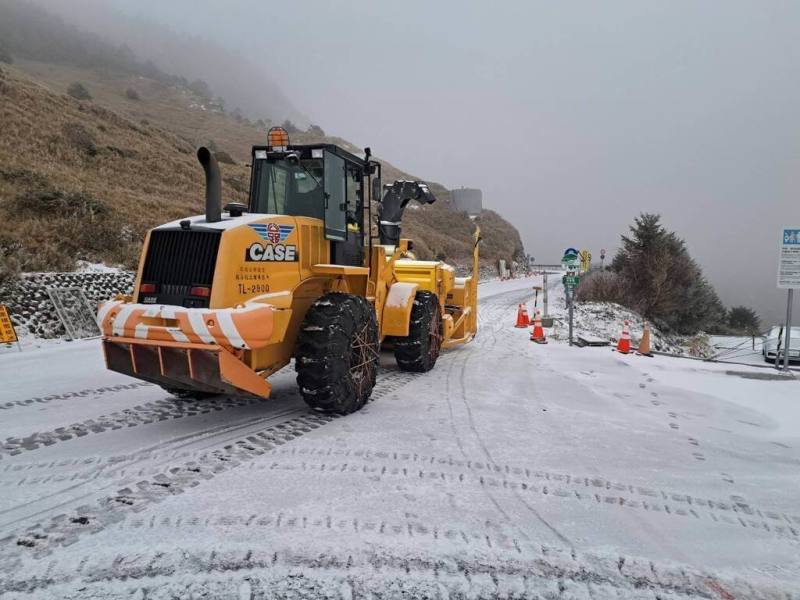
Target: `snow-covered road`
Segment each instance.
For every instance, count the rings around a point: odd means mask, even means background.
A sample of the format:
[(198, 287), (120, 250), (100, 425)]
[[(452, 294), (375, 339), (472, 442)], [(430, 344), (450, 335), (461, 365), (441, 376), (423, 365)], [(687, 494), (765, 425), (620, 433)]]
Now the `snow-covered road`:
[(10, 598), (315, 597), (372, 597), (788, 598), (800, 589), (800, 381), (767, 370), (660, 357), (621, 356), (605, 348), (571, 348), (562, 343), (532, 344), (526, 330), (512, 328), (518, 303), (530, 300), (531, 279), (481, 284), (480, 331), (475, 342), (443, 354), (433, 371), (423, 375), (400, 373), (387, 353), (372, 402), (357, 414), (335, 419), (310, 413), (297, 395), (293, 371), (286, 369), (273, 378), (274, 396), (269, 402), (215, 398), (198, 402), (174, 400), (158, 388), (104, 371), (96, 340), (0, 356), (0, 594)]

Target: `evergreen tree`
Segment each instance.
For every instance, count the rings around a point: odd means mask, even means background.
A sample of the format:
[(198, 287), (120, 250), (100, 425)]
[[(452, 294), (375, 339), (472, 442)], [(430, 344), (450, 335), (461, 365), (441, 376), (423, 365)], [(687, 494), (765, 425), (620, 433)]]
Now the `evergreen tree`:
[(635, 219), (630, 236), (622, 236), (622, 244), (610, 267), (624, 280), (627, 293), (625, 304), (652, 321), (681, 333), (694, 333), (700, 329), (713, 330), (724, 324), (726, 315), (725, 310), (714, 289), (703, 276), (701, 269), (688, 253), (684, 241), (661, 225), (659, 215), (644, 213)]

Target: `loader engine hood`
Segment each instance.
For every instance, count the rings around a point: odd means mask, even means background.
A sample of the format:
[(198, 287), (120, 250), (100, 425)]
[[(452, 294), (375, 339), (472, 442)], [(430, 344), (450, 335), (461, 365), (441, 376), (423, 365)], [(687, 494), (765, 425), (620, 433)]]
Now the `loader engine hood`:
[(234, 306), (258, 295), (290, 289), (298, 282), (301, 256), (300, 245), (300, 220), (308, 229), (322, 226), (318, 220), (281, 215), (247, 214), (233, 217), (225, 216), (220, 221), (209, 223), (202, 215), (169, 223), (153, 229), (147, 236), (140, 276), (135, 290), (134, 301), (146, 305), (168, 305), (189, 308), (201, 308)]

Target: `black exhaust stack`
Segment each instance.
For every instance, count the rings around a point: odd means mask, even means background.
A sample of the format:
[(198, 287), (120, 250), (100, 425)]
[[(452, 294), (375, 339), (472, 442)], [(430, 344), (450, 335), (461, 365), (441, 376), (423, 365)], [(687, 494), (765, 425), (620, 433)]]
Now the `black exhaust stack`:
[(378, 208), (378, 228), (381, 245), (399, 245), (401, 233), (401, 219), (406, 206), (412, 200), (416, 200), (422, 204), (432, 204), (436, 199), (424, 182), (399, 180), (388, 186)]
[(221, 181), (219, 169), (217, 161), (212, 152), (207, 147), (200, 147), (197, 152), (197, 157), (205, 172), (206, 183), (205, 206), (206, 222), (213, 223), (221, 221)]

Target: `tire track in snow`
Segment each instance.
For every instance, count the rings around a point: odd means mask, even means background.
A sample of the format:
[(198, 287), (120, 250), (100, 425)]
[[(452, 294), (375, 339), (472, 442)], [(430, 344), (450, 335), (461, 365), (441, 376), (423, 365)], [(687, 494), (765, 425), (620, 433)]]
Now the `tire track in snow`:
[[(453, 407), (450, 397), (451, 393), (450, 383), (454, 369), (460, 366), (457, 392), (466, 413), (469, 428), (483, 453), (492, 464), (496, 463), (477, 427), (467, 393), (466, 380), (468, 373), (467, 366), (470, 359), (477, 350), (486, 353), (491, 353), (497, 345), (498, 341), (497, 333), (502, 330), (501, 322), (497, 317), (490, 319), (490, 324), (484, 326), (484, 330), (488, 329), (491, 334), (491, 342), (485, 338), (475, 347), (466, 347), (462, 355), (450, 364), (447, 374), (447, 398), (451, 419), (451, 424), (462, 455), (467, 458), (462, 440), (456, 430)], [(529, 512), (561, 542), (572, 549), (572, 542), (550, 523), (512, 487), (510, 492), (522, 506)], [(496, 296), (487, 303), (492, 306), (488, 313), (495, 315), (499, 312), (504, 313), (515, 304), (510, 299), (518, 300), (522, 297), (529, 297), (529, 292), (522, 290)], [(499, 501), (488, 489), (484, 488), (493, 505), (508, 522), (512, 522), (508, 514), (500, 505)]]
[[(33, 433), (29, 435), (9, 437), (0, 443), (0, 460), (5, 456), (14, 456), (44, 447), (94, 434), (150, 424), (158, 422), (212, 413), (232, 408), (251, 406), (268, 402), (263, 398), (216, 396), (197, 400), (187, 400), (175, 398), (165, 399), (150, 402), (51, 430)], [(371, 400), (377, 400), (401, 387), (420, 374), (383, 369), (383, 375), (379, 374), (378, 381), (385, 384), (375, 388)], [(294, 391), (272, 394), (272, 400), (294, 394)], [(140, 384), (117, 386), (120, 390), (138, 388)], [(71, 397), (69, 392), (59, 397)]]
[(578, 475), (542, 470), (526, 466), (492, 463), (475, 460), (460, 460), (442, 456), (407, 452), (391, 452), (379, 450), (351, 450), (339, 448), (286, 448), (276, 449), (273, 454), (277, 457), (282, 455), (294, 457), (317, 459), (325, 457), (356, 459), (366, 464), (410, 464), (415, 468), (435, 468), (448, 470), (455, 473), (506, 476), (551, 482), (555, 485), (568, 485), (614, 492), (621, 492), (653, 499), (671, 500), (680, 504), (692, 505), (750, 516), (756, 514), (762, 518), (778, 521), (782, 520), (793, 526), (800, 526), (800, 515), (791, 515), (784, 512), (765, 509), (745, 502), (740, 496), (734, 496), (729, 500), (702, 498), (681, 492), (613, 481), (597, 475)]
[[(457, 366), (456, 356), (452, 355), (447, 357), (449, 362), (447, 371), (445, 377), (445, 397), (448, 407), (450, 418), (450, 426), (455, 440), (461, 454), (466, 458), (467, 454), (464, 443), (456, 425), (456, 419), (452, 399), (452, 379), (453, 369)], [(506, 523), (513, 524), (513, 520), (501, 505), (499, 501), (489, 489), (483, 488), (484, 493), (500, 515), (504, 518)], [(493, 341), (492, 346), (496, 342), (496, 337), (492, 328), (490, 326), (489, 330), (492, 334)], [(526, 535), (524, 531), (518, 528), (519, 533)], [(485, 332), (486, 328), (484, 325), (483, 329)]]
[[(787, 598), (791, 592), (774, 583), (754, 586), (738, 577), (723, 578), (694, 568), (678, 565), (660, 565), (644, 559), (616, 554), (579, 554), (545, 546), (520, 542), (506, 552), (499, 539), (485, 534), (482, 539), (492, 550), (492, 560), (451, 555), (399, 555), (383, 549), (369, 552), (318, 552), (311, 555), (302, 549), (275, 552), (262, 548), (214, 549), (206, 552), (188, 548), (167, 552), (146, 552), (131, 556), (101, 557), (78, 557), (64, 564), (52, 563), (46, 577), (25, 577), (25, 573), (12, 574), (0, 581), (0, 592), (8, 594), (47, 593), (65, 598), (83, 598), (178, 597), (221, 597), (268, 598), (277, 597), (376, 598), (452, 598), (471, 597), (494, 598), (645, 598), (679, 598), (685, 600), (737, 597), (746, 598)], [(446, 542), (441, 537), (416, 531), (429, 547)], [(471, 538), (465, 534), (463, 543), (458, 535), (448, 544), (468, 545)], [(406, 529), (401, 526), (397, 535), (404, 535)], [(394, 535), (388, 528), (380, 533)]]
[[(549, 478), (537, 478), (535, 473), (522, 474), (516, 477), (512, 474), (496, 473), (494, 468), (478, 469), (438, 469), (436, 464), (430, 469), (417, 466), (388, 465), (389, 461), (347, 461), (303, 462), (292, 465), (275, 461), (269, 464), (250, 465), (253, 470), (277, 471), (283, 474), (295, 472), (314, 475), (316, 479), (326, 476), (339, 477), (343, 475), (364, 477), (373, 482), (393, 483), (400, 479), (410, 485), (432, 483), (463, 488), (480, 489), (499, 502), (497, 494), (511, 494), (521, 501), (527, 496), (536, 496), (557, 501), (577, 501), (589, 505), (624, 511), (634, 510), (647, 513), (740, 527), (753, 533), (765, 532), (784, 538), (800, 541), (800, 532), (788, 515), (759, 509), (742, 503), (736, 504), (687, 497), (646, 489), (633, 490), (613, 488), (602, 484), (602, 480), (584, 478), (568, 481)], [(516, 527), (516, 523), (500, 510), (510, 527)], [(796, 523), (800, 523), (800, 518), (795, 517)]]
[[(485, 478), (500, 477), (504, 489), (532, 490), (554, 498), (575, 499), (594, 498), (598, 503), (629, 508), (639, 508), (651, 512), (658, 512), (665, 506), (664, 513), (691, 517), (691, 511), (702, 511), (716, 521), (772, 531), (797, 538), (800, 531), (800, 517), (750, 504), (737, 495), (730, 500), (702, 498), (683, 493), (611, 481), (599, 476), (578, 476), (492, 462), (469, 460), (455, 460), (451, 457), (444, 457), (394, 452), (333, 449), (303, 449), (298, 453), (294, 447), (272, 451), (277, 461), (270, 465), (250, 463), (249, 469), (263, 470), (272, 468), (327, 471), (340, 472), (342, 464), (336, 461), (347, 459), (348, 473), (360, 473), (373, 479), (388, 473), (395, 476), (399, 470), (420, 473), (419, 479), (437, 479), (457, 483), (466, 481), (483, 485)], [(145, 477), (167, 472), (176, 458), (186, 460), (199, 456), (202, 452), (174, 452), (143, 456), (141, 462), (151, 462), (164, 457), (167, 463), (136, 470), (130, 464), (104, 470), (96, 469), (64, 476), (64, 481), (114, 479), (126, 476)], [(6, 484), (19, 486), (44, 484), (48, 478), (27, 478)], [(286, 465), (281, 461), (282, 457), (300, 458), (304, 461), (297, 466)], [(325, 459), (325, 463), (311, 462), (316, 460)]]
[(0, 404), (0, 410), (18, 407), (24, 407), (36, 404), (45, 404), (54, 401), (75, 398), (84, 398), (88, 396), (99, 396), (105, 394), (136, 389), (142, 387), (154, 386), (155, 385), (147, 382), (133, 382), (126, 384), (120, 384), (91, 389), (86, 389), (73, 392), (66, 392), (38, 397), (29, 398), (24, 400), (17, 400)]
[(15, 456), (25, 452), (90, 435), (150, 424), (157, 422), (207, 414), (232, 408), (249, 406), (265, 402), (262, 398), (214, 397), (198, 400), (163, 399), (139, 405), (48, 431), (35, 432), (27, 436), (6, 438), (0, 445), (0, 460), (5, 456)]
[(97, 532), (124, 519), (129, 514), (138, 512), (173, 495), (181, 493), (220, 473), (233, 469), (273, 448), (320, 427), (335, 418), (329, 415), (307, 414), (266, 428), (199, 457), (195, 460), (171, 468), (168, 472), (123, 488), (91, 505), (84, 505), (70, 512), (54, 516), (46, 522), (27, 527), (23, 532), (13, 533), (0, 539), (0, 568), (12, 569), (19, 559), (19, 553), (27, 549), (36, 559), (51, 553), (53, 546), (64, 546), (72, 544), (82, 535)]
[(161, 442), (150, 449), (168, 446), (174, 449), (170, 452), (163, 453), (159, 456), (147, 454), (125, 464), (112, 464), (109, 469), (104, 469), (105, 465), (82, 473), (80, 477), (73, 477), (65, 482), (71, 485), (52, 492), (39, 495), (33, 500), (26, 500), (24, 504), (0, 510), (0, 516), (19, 511), (58, 497), (68, 495), (67, 499), (61, 502), (0, 524), (0, 531), (35, 517), (49, 514), (64, 506), (86, 499), (92, 499), (105, 490), (119, 484), (119, 482), (94, 487), (87, 492), (75, 495), (91, 484), (99, 484), (102, 479), (127, 480), (137, 479), (148, 474), (143, 470), (130, 472), (144, 461), (157, 460), (157, 466), (149, 468), (150, 474), (165, 473), (171, 469), (177, 454), (180, 459), (188, 458), (179, 453), (179, 449), (200, 444), (202, 448), (189, 455), (194, 458), (206, 455), (209, 448), (228, 443), (241, 437), (241, 431), (255, 426), (274, 425), (308, 413), (308, 409), (290, 409), (265, 416), (250, 418), (230, 424), (221, 425), (200, 432), (181, 436), (167, 442)]
[[(178, 466), (173, 466), (149, 479), (144, 479), (90, 505), (82, 506), (68, 514), (57, 515), (45, 523), (39, 523), (26, 528), (24, 535), (13, 533), (0, 539), (0, 549), (6, 548), (5, 552), (0, 551), (0, 566), (14, 563), (21, 548), (29, 548), (37, 558), (49, 553), (53, 545), (67, 545), (73, 543), (79, 534), (94, 533), (123, 519), (131, 512), (138, 512), (170, 495), (182, 492), (217, 474), (234, 468), (265, 453), (269, 450), (334, 420), (337, 416), (318, 413), (303, 409), (304, 414), (287, 419), (280, 423), (249, 434), (219, 449), (199, 455), (196, 459)], [(375, 389), (378, 399), (420, 375), (398, 372), (378, 380)], [(2, 525), (6, 528), (29, 520), (34, 516), (47, 516), (62, 506), (75, 503), (76, 498), (71, 498), (57, 507), (52, 507), (33, 515), (29, 515)], [(82, 482), (58, 493), (69, 491), (90, 482)], [(96, 496), (98, 490), (93, 490), (83, 497)], [(211, 445), (218, 445), (219, 440), (214, 440)]]

